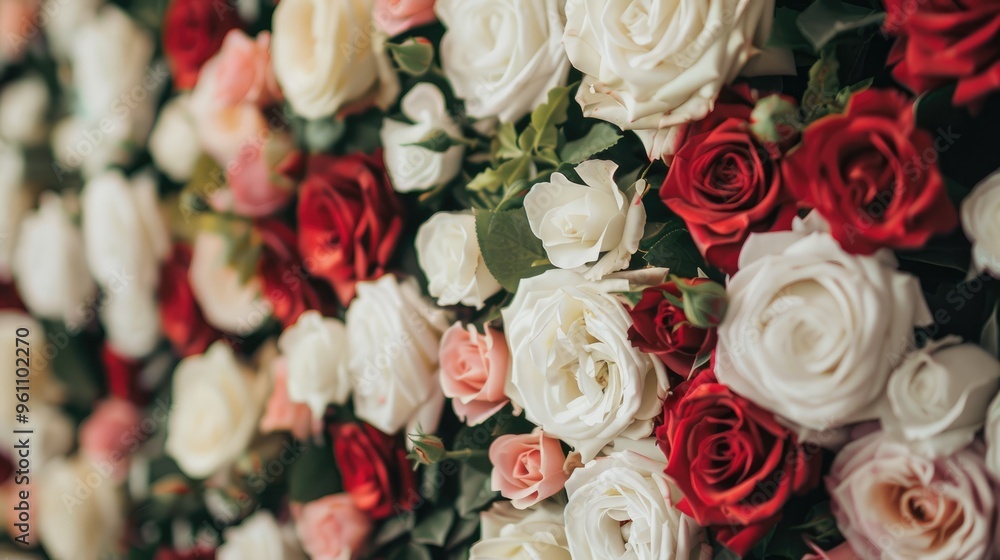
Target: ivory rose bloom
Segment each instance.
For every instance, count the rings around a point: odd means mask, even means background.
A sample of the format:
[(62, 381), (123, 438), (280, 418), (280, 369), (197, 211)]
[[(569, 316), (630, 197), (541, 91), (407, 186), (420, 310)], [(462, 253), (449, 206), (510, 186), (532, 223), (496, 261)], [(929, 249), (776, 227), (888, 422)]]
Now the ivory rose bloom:
[(40, 144), (44, 139), (46, 128), (46, 115), (51, 99), (47, 85), (43, 78), (36, 74), (31, 74), (7, 84), (0, 91), (0, 138), (5, 139), (18, 144), (32, 146)]
[(151, 156), (156, 166), (175, 182), (184, 182), (191, 178), (196, 163), (202, 152), (200, 143), (190, 141), (197, 136), (197, 126), (189, 107), (190, 95), (186, 93), (172, 98), (162, 108), (150, 136), (148, 147)]
[(428, 24), (436, 20), (434, 9), (435, 0), (376, 0), (373, 14), (375, 20), (383, 31), (390, 36), (398, 35), (413, 28)]
[(381, 142), (384, 147), (385, 166), (394, 189), (399, 192), (408, 192), (426, 190), (449, 181), (457, 175), (462, 167), (465, 145), (450, 146), (445, 152), (435, 152), (423, 147), (407, 145), (421, 141), (434, 130), (441, 131), (455, 139), (462, 139), (462, 131), (448, 113), (443, 94), (435, 85), (421, 81), (402, 98), (401, 111), (414, 124), (409, 124), (388, 118), (384, 119), (381, 134)]
[(541, 239), (549, 260), (557, 267), (567, 269), (580, 269), (589, 264), (594, 266), (586, 273), (587, 279), (596, 280), (607, 274), (627, 267), (632, 254), (636, 252), (644, 231), (646, 215), (641, 199), (646, 187), (645, 180), (640, 180), (622, 193), (612, 177), (619, 166), (611, 161), (591, 160), (580, 164), (575, 170), (585, 184), (581, 185), (571, 182), (561, 173), (554, 173), (550, 181), (533, 185), (523, 201), (532, 232)]
[[(103, 479), (104, 475), (89, 462), (78, 456), (70, 458), (59, 458), (49, 463), (41, 471), (31, 491), (32, 495), (37, 495), (33, 519), (37, 525), (38, 535), (47, 552), (53, 560), (75, 560), (83, 558), (94, 559), (113, 555), (118, 549), (118, 540), (123, 534), (125, 517), (124, 506), (119, 486)], [(92, 486), (85, 484), (89, 479), (102, 481)], [(81, 483), (86, 491), (81, 491)]]
[(563, 468), (566, 458), (559, 440), (546, 435), (540, 428), (535, 428), (531, 434), (512, 434), (502, 435), (493, 442), (489, 449), (489, 459), (493, 466), (491, 481), (492, 488), (506, 498), (510, 499), (513, 506), (519, 509), (526, 509), (562, 490), (568, 477)]
[(307, 403), (316, 419), (322, 418), (328, 404), (344, 404), (349, 396), (351, 387), (348, 363), (350, 350), (347, 331), (343, 323), (337, 319), (323, 317), (318, 311), (311, 310), (302, 313), (295, 324), (287, 328), (278, 339), (278, 347), (287, 360), (287, 383), (288, 397), (294, 402)]
[(273, 15), (272, 63), (277, 80), (293, 110), (307, 119), (317, 119), (330, 116), (342, 110), (374, 104), (383, 108), (394, 102), (399, 92), (398, 78), (384, 50), (384, 37), (373, 29), (373, 0), (292, 0), (280, 2)]
[(30, 207), (30, 191), (23, 185), (26, 162), (23, 153), (19, 147), (0, 141), (0, 233), (4, 234), (0, 238), (0, 280), (9, 281), (11, 277), (11, 263), (16, 244), (18, 230), (21, 222)]
[(986, 464), (988, 469), (1000, 480), (1000, 395), (996, 395), (993, 399), (987, 412), (984, 437), (986, 444)]
[(614, 278), (592, 283), (576, 272), (554, 269), (521, 281), (512, 303), (502, 311), (512, 363), (507, 392), (512, 401), (523, 408), (528, 419), (550, 434), (574, 446), (586, 461), (596, 456), (603, 447), (619, 436), (638, 439), (649, 435), (668, 388), (665, 370), (660, 360), (633, 347), (626, 336), (632, 320), (616, 293), (630, 290), (629, 281)]
[(961, 210), (961, 222), (964, 230), (973, 245), (973, 262), (977, 271), (986, 271), (992, 276), (1000, 278), (1000, 169), (976, 185), (971, 194), (962, 201)]
[(219, 234), (206, 230), (201, 230), (195, 239), (188, 276), (193, 294), (209, 324), (223, 331), (240, 334), (248, 334), (256, 330), (270, 314), (270, 308), (261, 295), (261, 280), (255, 276), (251, 278), (245, 283), (241, 283), (238, 271), (226, 262), (226, 240)]
[(966, 448), (951, 456), (933, 459), (914, 454), (904, 445), (893, 442), (876, 432), (843, 448), (837, 456), (826, 481), (838, 527), (859, 556), (868, 559), (900, 560), (914, 558), (942, 560), (952, 559), (991, 558), (995, 556), (993, 539), (997, 533), (996, 484), (986, 471), (980, 451), (975, 448)]
[(307, 404), (294, 402), (289, 398), (287, 384), (287, 361), (285, 357), (278, 357), (272, 364), (272, 391), (267, 401), (260, 423), (259, 428), (262, 433), (268, 433), (278, 431), (289, 431), (299, 440), (307, 440), (311, 434), (322, 434), (322, 421), (315, 420), (310, 409)]
[[(395, 434), (420, 412), (422, 407), (440, 393), (437, 376), (438, 352), (441, 334), (447, 327), (446, 314), (422, 297), (414, 281), (399, 281), (390, 273), (377, 280), (358, 283), (357, 296), (346, 312), (347, 333), (351, 355), (349, 364), (354, 395), (354, 407), (356, 416), (387, 434)], [(433, 427), (424, 424), (424, 430), (432, 431)]]
[(680, 0), (568, 0), (566, 7), (567, 21), (563, 40), (570, 62), (585, 75), (576, 96), (585, 116), (605, 120), (627, 130), (635, 130), (645, 145), (651, 159), (660, 157), (665, 150), (670, 127), (705, 117), (711, 110), (722, 87), (735, 79), (749, 59), (759, 51), (769, 37), (774, 11), (774, 0), (705, 0), (696, 7)]
[(869, 256), (847, 254), (827, 232), (807, 230), (821, 225), (812, 214), (806, 222), (796, 219), (792, 232), (751, 234), (741, 252), (738, 271), (728, 284), (729, 307), (719, 328), (715, 370), (718, 380), (741, 395), (804, 428), (823, 431), (878, 416), (875, 404), (884, 393), (888, 377), (905, 349), (913, 346), (913, 326), (930, 323), (931, 318), (916, 278), (897, 271), (894, 255), (884, 250)]
[(481, 520), (481, 539), (471, 547), (469, 560), (533, 560), (537, 559), (554, 560), (571, 560), (564, 524), (562, 507), (552, 502), (542, 502), (527, 510), (517, 510), (510, 502), (500, 501), (493, 504), (490, 509), (480, 514)]
[(484, 324), (484, 334), (479, 333), (474, 325), (469, 324), (464, 327), (459, 321), (447, 329), (441, 339), (440, 354), (440, 381), (445, 396), (452, 399), (452, 404), (457, 416), (469, 425), (478, 425), (503, 408), (509, 401), (505, 394), (505, 389), (510, 360), (509, 350), (502, 334)]
[(352, 497), (344, 492), (327, 496), (298, 506), (293, 506), (293, 513), (297, 534), (302, 545), (311, 560), (348, 560), (364, 546), (372, 528), (372, 522), (368, 515), (357, 508)]
[(175, 459), (182, 470), (192, 478), (206, 478), (238, 457), (246, 448), (254, 434), (268, 384), (266, 378), (256, 378), (253, 372), (238, 361), (232, 350), (225, 342), (220, 341), (213, 344), (204, 354), (188, 357), (181, 361), (174, 372), (172, 387), (173, 398), (167, 428), (166, 453)]
[(960, 338), (951, 336), (931, 343), (909, 356), (890, 376), (887, 389), (888, 410), (881, 417), (882, 426), (888, 435), (901, 439), (917, 449), (933, 455), (947, 455), (971, 443), (976, 433), (983, 425), (991, 398), (1000, 388), (1000, 362), (977, 345), (969, 343), (962, 344)]
[(416, 236), (416, 244), (418, 262), (428, 281), (428, 293), (437, 299), (438, 306), (446, 306), (460, 304), (481, 309), (485, 304), (485, 300), (499, 292), (501, 287), (489, 271), (482, 256), (477, 238), (474, 214), (470, 211), (458, 212), (438, 212), (420, 226)]
[(498, 117), (505, 122), (515, 122), (546, 101), (548, 91), (563, 84), (567, 77), (570, 65), (560, 40), (564, 27), (564, 0), (436, 0), (435, 11), (447, 30), (441, 41), (440, 48), (443, 69), (457, 96), (465, 100), (467, 113), (475, 118)]
[(291, 525), (280, 526), (269, 510), (259, 510), (237, 526), (228, 528), (223, 533), (223, 543), (216, 551), (216, 560), (308, 560), (298, 541)]
[(704, 531), (694, 520), (676, 509), (675, 505), (681, 498), (679, 491), (663, 472), (665, 466), (660, 451), (650, 442), (647, 449), (622, 450), (589, 462), (584, 468), (575, 470), (565, 485), (569, 498), (565, 513), (568, 542), (574, 560), (580, 560), (628, 557), (639, 560), (682, 559), (708, 560), (712, 555)]

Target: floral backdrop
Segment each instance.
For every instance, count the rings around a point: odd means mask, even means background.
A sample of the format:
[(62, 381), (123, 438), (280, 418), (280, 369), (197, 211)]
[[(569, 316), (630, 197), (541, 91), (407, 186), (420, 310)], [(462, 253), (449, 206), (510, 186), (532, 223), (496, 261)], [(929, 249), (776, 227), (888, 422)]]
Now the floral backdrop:
[(0, 557), (21, 560), (428, 560), (990, 559), (1000, 557), (1000, 326), (1000, 2), (980, 0), (0, 0), (0, 372)]

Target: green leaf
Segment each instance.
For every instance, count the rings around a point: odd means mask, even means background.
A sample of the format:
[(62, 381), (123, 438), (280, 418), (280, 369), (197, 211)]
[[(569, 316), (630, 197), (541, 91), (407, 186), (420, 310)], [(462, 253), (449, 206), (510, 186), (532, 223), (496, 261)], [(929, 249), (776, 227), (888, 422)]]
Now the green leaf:
[(526, 213), (523, 208), (504, 211), (477, 211), (476, 216), (476, 232), (483, 257), (488, 269), (497, 281), (508, 291), (515, 292), (520, 279), (535, 276), (553, 267), (550, 266), (533, 266), (536, 262), (548, 258), (541, 242), (531, 231)]
[(512, 159), (524, 155), (522, 150), (518, 147), (518, 136), (514, 124), (505, 122), (499, 125), (496, 138), (498, 142), (493, 154), (496, 159)]
[(346, 124), (342, 119), (329, 118), (325, 119), (311, 120), (305, 122), (303, 130), (304, 141), (308, 149), (313, 153), (329, 151), (344, 135), (346, 131)]
[(385, 43), (393, 59), (402, 71), (413, 76), (420, 76), (428, 72), (433, 63), (434, 55), (434, 46), (426, 40), (420, 41), (415, 38), (410, 38), (401, 44)]
[(555, 146), (558, 142), (557, 126), (562, 124), (566, 121), (569, 104), (569, 94), (576, 84), (572, 85), (554, 88), (548, 92), (547, 101), (535, 109), (531, 115), (531, 125), (537, 133), (533, 140), (532, 147), (536, 149), (541, 146)]
[(495, 168), (489, 168), (480, 173), (469, 182), (466, 188), (471, 191), (475, 192), (479, 191), (496, 192), (503, 186), (510, 187), (518, 181), (528, 179), (532, 169), (531, 165), (532, 161), (530, 157), (524, 155), (504, 162)]
[(456, 508), (462, 517), (466, 517), (484, 509), (498, 496), (491, 488), (490, 472), (475, 468), (470, 463), (463, 463), (460, 468), (459, 495), (456, 502)]
[(450, 507), (446, 507), (432, 512), (425, 518), (418, 523), (411, 533), (412, 538), (414, 542), (436, 546), (443, 546), (454, 523), (456, 515), (454, 510)]
[(411, 541), (404, 546), (396, 549), (387, 556), (387, 560), (434, 560), (432, 555), (426, 546)]
[(797, 26), (802, 35), (818, 51), (823, 48), (839, 35), (846, 32), (881, 23), (885, 17), (885, 13), (847, 3), (841, 0), (818, 0), (805, 9), (797, 20)]
[(1000, 324), (998, 324), (998, 314), (1000, 314), (1000, 301), (998, 301), (981, 330), (980, 337), (980, 346), (996, 358), (1000, 358)]
[(669, 268), (672, 274), (683, 277), (692, 278), (697, 276), (699, 268), (705, 268), (704, 261), (694, 244), (693, 240), (687, 230), (683, 228), (669, 230), (653, 245), (643, 258), (651, 266), (665, 267)]
[(412, 512), (403, 512), (387, 519), (379, 529), (373, 540), (374, 547), (378, 548), (388, 544), (411, 531), (415, 525), (416, 514)]
[(303, 450), (291, 465), (289, 471), (289, 496), (290, 500), (303, 503), (312, 501), (328, 495), (339, 493), (343, 491), (343, 487), (339, 470), (335, 461), (332, 445), (328, 443), (320, 446), (303, 444)]
[(442, 153), (448, 151), (451, 147), (464, 145), (464, 141), (453, 138), (443, 130), (439, 129), (433, 129), (416, 142), (403, 144), (405, 146), (415, 146), (423, 148), (436, 153)]
[(813, 53), (813, 46), (800, 30), (797, 23), (800, 12), (784, 6), (779, 6), (776, 10), (771, 34), (765, 46), (772, 48), (786, 49), (809, 53)]
[(605, 123), (598, 123), (592, 127), (583, 138), (568, 142), (564, 147), (559, 156), (561, 161), (574, 164), (582, 162), (594, 155), (610, 148), (617, 144), (622, 137), (613, 125)]

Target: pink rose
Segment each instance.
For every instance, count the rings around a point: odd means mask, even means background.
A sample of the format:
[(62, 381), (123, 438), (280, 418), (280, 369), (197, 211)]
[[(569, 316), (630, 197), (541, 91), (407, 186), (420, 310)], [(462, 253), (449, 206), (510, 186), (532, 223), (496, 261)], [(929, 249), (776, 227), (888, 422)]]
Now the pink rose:
[(354, 500), (346, 492), (327, 496), (304, 504), (294, 504), (291, 509), (299, 539), (311, 560), (341, 560), (350, 556), (355, 556), (364, 545), (372, 529), (371, 519), (354, 505)]
[(242, 103), (250, 103), (262, 108), (281, 102), (283, 97), (276, 80), (270, 62), (270, 32), (262, 31), (254, 40), (239, 29), (233, 29), (227, 34), (217, 55), (207, 63), (201, 72), (216, 72), (216, 94), (220, 102), (230, 106)]
[(485, 334), (479, 334), (473, 324), (464, 329), (460, 323), (456, 323), (446, 330), (442, 338), (439, 357), (441, 383), (445, 396), (451, 398), (456, 415), (470, 425), (476, 425), (486, 420), (509, 402), (504, 393), (509, 361), (509, 351), (503, 336), (485, 325)]
[(489, 458), (494, 467), (492, 473), (492, 489), (499, 492), (506, 498), (510, 499), (513, 506), (519, 509), (525, 509), (562, 490), (569, 476), (563, 469), (566, 458), (559, 440), (545, 434), (539, 427), (530, 434), (514, 435), (503, 435), (496, 439), (489, 448)]
[(413, 28), (427, 24), (436, 20), (434, 9), (434, 0), (376, 0), (373, 16), (378, 25), (390, 36), (398, 35)]
[(80, 425), (79, 438), (81, 451), (92, 461), (103, 467), (112, 466), (112, 477), (121, 481), (127, 472), (129, 454), (134, 450), (136, 440), (134, 432), (142, 420), (139, 410), (129, 401), (114, 396), (99, 403), (88, 418)]
[(837, 456), (826, 481), (838, 527), (858, 555), (867, 559), (939, 558), (994, 558), (998, 520), (995, 482), (986, 471), (981, 445), (977, 444), (949, 456), (931, 458), (916, 454), (905, 445), (886, 438), (882, 432), (876, 432), (845, 446)]
[(291, 401), (288, 395), (287, 384), (287, 361), (285, 357), (280, 357), (275, 359), (273, 367), (273, 389), (260, 422), (260, 430), (264, 433), (279, 431), (289, 431), (299, 440), (307, 440), (311, 435), (321, 433), (323, 429), (322, 419), (314, 419), (308, 405), (304, 403), (296, 403)]
[(0, 61), (19, 59), (30, 39), (39, 33), (39, 29), (36, 16), (39, 4), (39, 0), (0, 0)]
[(800, 560), (861, 560), (848, 543), (845, 542), (829, 550), (824, 551), (812, 543), (808, 544), (815, 552), (807, 554)]
[(290, 137), (283, 132), (276, 132), (268, 135), (264, 142), (254, 138), (242, 146), (233, 160), (225, 167), (228, 188), (218, 189), (211, 194), (210, 203), (215, 210), (251, 217), (261, 217), (273, 214), (288, 204), (294, 194), (295, 183), (291, 176), (296, 175), (304, 163), (301, 153), (297, 151)]

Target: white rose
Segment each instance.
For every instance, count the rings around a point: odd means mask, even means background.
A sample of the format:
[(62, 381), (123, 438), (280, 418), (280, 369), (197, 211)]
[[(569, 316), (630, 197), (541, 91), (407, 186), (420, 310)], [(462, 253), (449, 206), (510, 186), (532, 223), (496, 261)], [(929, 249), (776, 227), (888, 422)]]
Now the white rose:
[[(0, 369), (0, 383), (11, 389), (0, 394), (0, 430), (9, 433), (20, 427), (16, 419), (18, 401), (17, 394), (26, 390), (16, 391), (17, 386), (27, 387), (30, 394), (30, 409), (29, 420), (42, 422), (42, 416), (33, 414), (36, 408), (47, 407), (57, 411), (64, 394), (63, 388), (51, 374), (49, 358), (62, 342), (68, 342), (68, 338), (53, 337), (51, 341), (46, 336), (43, 326), (33, 317), (19, 311), (0, 311), (0, 332), (11, 333), (11, 343), (0, 349), (0, 359), (11, 366)], [(23, 351), (18, 353), (17, 348), (29, 349), (29, 356), (25, 367)], [(69, 426), (69, 435), (67, 445), (71, 447), (74, 437), (73, 427)], [(55, 436), (52, 441), (62, 441), (62, 436)], [(9, 445), (16, 443), (8, 438), (5, 442)], [(61, 428), (56, 426), (54, 432), (59, 433)], [(62, 448), (59, 444), (52, 448)]]
[(256, 376), (249, 368), (238, 362), (231, 348), (224, 341), (217, 341), (204, 354), (191, 356), (181, 361), (174, 372), (172, 387), (172, 403), (167, 426), (166, 452), (175, 459), (182, 470), (192, 478), (206, 478), (235, 460), (247, 447), (255, 431), (265, 392), (269, 384), (266, 376)]
[(1000, 169), (976, 185), (971, 194), (961, 202), (961, 221), (966, 235), (973, 243), (973, 265), (978, 272), (986, 271), (995, 277), (1000, 278)]
[(243, 521), (240, 525), (226, 529), (223, 534), (224, 542), (217, 550), (217, 560), (308, 560), (299, 543), (291, 525), (279, 526), (272, 513), (266, 510), (260, 510)]
[(287, 390), (290, 401), (308, 404), (316, 418), (322, 418), (329, 403), (341, 405), (347, 401), (351, 389), (348, 365), (350, 350), (346, 328), (339, 319), (325, 318), (317, 311), (310, 310), (301, 314), (295, 324), (286, 328), (278, 340), (278, 347), (287, 360)]
[(458, 97), (465, 99), (467, 114), (477, 118), (497, 116), (504, 122), (515, 122), (546, 101), (548, 91), (563, 84), (567, 78), (570, 65), (560, 41), (565, 21), (564, 0), (436, 0), (435, 11), (447, 30), (441, 41), (440, 52), (444, 72)]
[(0, 280), (9, 281), (11, 276), (11, 260), (16, 244), (18, 230), (21, 220), (29, 208), (30, 202), (29, 192), (23, 185), (25, 166), (24, 156), (20, 149), (0, 140)]
[(188, 107), (190, 96), (184, 93), (173, 98), (164, 105), (149, 138), (149, 151), (156, 166), (175, 182), (184, 182), (191, 178), (196, 163), (201, 153), (199, 142), (191, 141), (197, 137), (197, 131), (193, 117)]
[(68, 326), (77, 327), (87, 313), (87, 305), (92, 302), (96, 287), (88, 269), (84, 253), (84, 245), (80, 231), (72, 222), (63, 207), (62, 198), (50, 192), (42, 194), (38, 210), (25, 218), (21, 226), (13, 258), (13, 273), (19, 294), (32, 314), (47, 319), (64, 321)]
[[(412, 279), (401, 282), (388, 273), (376, 281), (360, 282), (357, 287), (357, 295), (345, 315), (351, 351), (350, 366), (356, 415), (387, 434), (394, 434), (421, 411), (422, 406), (439, 392), (437, 370), (439, 341), (442, 333), (450, 325), (446, 313), (424, 299)], [(433, 429), (424, 425), (425, 430)]]
[(36, 75), (30, 75), (5, 85), (0, 91), (0, 136), (12, 142), (24, 145), (36, 145), (43, 141), (45, 134), (46, 114), (50, 100), (49, 90), (43, 78)]
[(47, 41), (53, 53), (63, 58), (69, 58), (73, 53), (73, 39), (76, 33), (83, 24), (92, 20), (100, 7), (104, 4), (106, 0), (46, 0), (41, 10), (45, 25), (41, 27), (45, 33)]
[(272, 62), (276, 78), (293, 111), (309, 119), (317, 119), (330, 116), (351, 104), (373, 101), (381, 108), (385, 108), (395, 101), (399, 91), (398, 77), (384, 50), (384, 37), (372, 18), (373, 0), (289, 0), (280, 3), (273, 14)]
[(1000, 480), (1000, 394), (993, 397), (993, 399), (988, 409), (985, 424), (985, 431), (984, 436), (986, 444), (986, 467)]
[(257, 329), (271, 313), (270, 305), (263, 300), (260, 279), (256, 276), (241, 284), (238, 271), (226, 262), (227, 242), (221, 235), (207, 230), (202, 230), (197, 234), (192, 251), (192, 259), (189, 271), (189, 279), (194, 296), (201, 308), (206, 320), (210, 325), (227, 332), (245, 335)]
[(663, 472), (667, 463), (654, 443), (648, 443), (644, 452), (620, 451), (590, 461), (584, 468), (575, 470), (566, 483), (569, 499), (565, 511), (567, 537), (574, 560), (598, 559), (627, 557), (642, 560), (711, 558), (711, 546), (707, 544), (705, 532), (694, 520), (676, 509), (676, 504), (681, 498), (680, 492)]
[(124, 510), (119, 487), (87, 460), (77, 457), (52, 461), (41, 472), (36, 486), (38, 511), (34, 518), (38, 528), (39, 537), (47, 553), (55, 560), (74, 560), (103, 558), (118, 551), (119, 540), (124, 530)]
[(128, 286), (116, 292), (112, 288), (102, 306), (100, 312), (101, 321), (109, 344), (120, 355), (134, 359), (144, 358), (154, 350), (161, 338), (160, 313), (155, 291), (141, 289), (137, 286)]
[(73, 144), (65, 156), (67, 164), (72, 167), (82, 164), (84, 173), (91, 176), (101, 172), (109, 165), (127, 162), (131, 152), (130, 145), (143, 145), (153, 123), (157, 98), (169, 75), (164, 64), (149, 68), (155, 48), (153, 37), (119, 8), (108, 5), (101, 8), (95, 18), (82, 24), (75, 33), (72, 60), (74, 87), (79, 102), (77, 108), (78, 121)]
[(655, 137), (668, 134), (669, 127), (702, 118), (710, 112), (722, 87), (734, 80), (746, 63), (768, 39), (774, 12), (774, 0), (704, 0), (694, 5), (678, 0), (568, 0), (566, 7), (567, 21), (563, 42), (571, 63), (585, 75), (576, 97), (586, 116), (608, 121), (624, 129), (635, 130), (643, 141), (651, 158), (660, 157), (656, 150), (666, 142)]
[(554, 173), (550, 181), (533, 185), (523, 201), (532, 232), (541, 239), (549, 260), (557, 267), (567, 269), (581, 269), (590, 263), (594, 267), (585, 274), (588, 279), (595, 280), (615, 271), (627, 268), (632, 254), (636, 252), (644, 231), (646, 215), (641, 199), (646, 189), (646, 181), (640, 180), (623, 193), (612, 178), (619, 165), (609, 161), (591, 160), (580, 164), (575, 170), (585, 184), (574, 183), (561, 173)]
[(438, 212), (420, 227), (416, 236), (416, 247), (419, 264), (428, 280), (428, 291), (432, 297), (438, 298), (438, 305), (445, 306), (460, 304), (482, 309), (485, 300), (500, 291), (501, 287), (488, 270), (483, 259), (476, 236), (475, 217), (472, 212)]
[(991, 398), (1000, 388), (1000, 362), (975, 344), (962, 344), (960, 338), (951, 336), (931, 343), (911, 355), (891, 373), (887, 388), (888, 407), (880, 419), (886, 433), (908, 442), (918, 449), (932, 455), (948, 455), (972, 442), (976, 433), (983, 425)]
[(648, 436), (669, 386), (662, 362), (632, 347), (627, 335), (632, 319), (615, 293), (629, 291), (629, 281), (614, 278), (592, 283), (576, 272), (554, 269), (532, 278), (522, 279), (511, 305), (502, 312), (512, 365), (507, 391), (509, 398), (524, 409), (527, 418), (548, 433), (574, 446), (587, 462), (608, 443), (620, 436), (636, 439)]
[(492, 505), (490, 509), (480, 514), (481, 522), (481, 538), (471, 547), (469, 560), (571, 560), (564, 525), (563, 508), (552, 501), (543, 501), (528, 509), (515, 509), (510, 501), (500, 501)]
[(868, 256), (847, 254), (827, 232), (806, 230), (815, 217), (811, 216), (804, 222), (796, 219), (792, 231), (752, 234), (741, 251), (738, 270), (728, 284), (729, 307), (718, 331), (719, 341), (716, 352), (716, 371), (719, 381), (732, 387), (738, 393), (806, 429), (827, 430), (878, 416), (875, 405), (884, 393), (889, 375), (905, 351), (914, 345), (913, 326), (927, 324), (932, 320), (915, 277), (897, 271), (895, 258), (887, 250)]
[(444, 94), (433, 84), (422, 82), (413, 87), (401, 100), (402, 113), (414, 124), (408, 124), (388, 118), (384, 119), (381, 134), (386, 169), (395, 190), (399, 192), (408, 192), (426, 190), (449, 181), (457, 175), (461, 168), (465, 149), (463, 145), (451, 146), (447, 151), (439, 153), (421, 147), (406, 145), (418, 142), (433, 131), (439, 130), (456, 139), (462, 137), (461, 130), (446, 110)]

